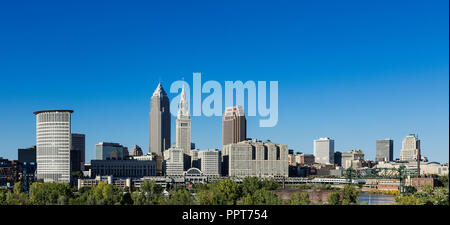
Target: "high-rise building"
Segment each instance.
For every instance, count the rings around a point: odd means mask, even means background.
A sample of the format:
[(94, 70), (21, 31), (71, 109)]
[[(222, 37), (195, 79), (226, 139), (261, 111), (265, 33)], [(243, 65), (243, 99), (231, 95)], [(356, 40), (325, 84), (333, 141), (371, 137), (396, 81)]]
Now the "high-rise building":
[(252, 141), (249, 140), (230, 144), (224, 146), (222, 154), (223, 154), (223, 174), (232, 177), (246, 177), (250, 176), (263, 177), (288, 177), (288, 146), (286, 145), (268, 142)]
[(69, 183), (71, 179), (70, 150), (71, 146), (71, 114), (74, 110), (46, 110), (42, 111), (37, 111), (33, 113), (36, 115), (36, 140), (37, 152), (36, 156), (37, 166), (37, 179), (42, 179), (46, 182), (62, 182)]
[(336, 151), (334, 154), (334, 164), (338, 166), (342, 166), (342, 153), (340, 151)]
[(376, 160), (374, 160), (378, 162), (381, 161), (387, 162), (389, 161), (393, 161), (393, 140), (389, 139), (384, 139), (386, 140), (377, 140), (376, 143)]
[(188, 103), (186, 99), (186, 95), (185, 90), (183, 85), (180, 98), (178, 114), (177, 113), (176, 128), (176, 147), (182, 149), (184, 154), (189, 154), (191, 149), (191, 122)]
[(72, 133), (71, 136), (71, 165), (72, 171), (81, 171), (84, 169), (85, 157), (85, 136), (84, 134), (80, 134)]
[(417, 137), (417, 136), (413, 134), (409, 134), (402, 142), (402, 148), (400, 154), (400, 160), (403, 161), (413, 161), (417, 160), (417, 156), (418, 152), (420, 149), (420, 141)]
[(99, 142), (101, 143), (96, 144), (95, 147), (95, 160), (122, 160), (128, 158), (129, 155), (127, 147), (125, 147), (117, 143)]
[(199, 157), (201, 166), (200, 167), (201, 171), (206, 175), (220, 176), (221, 172), (221, 153), (219, 150), (215, 149), (210, 149), (208, 150), (199, 151), (198, 155)]
[(228, 144), (241, 142), (246, 140), (246, 120), (243, 108), (242, 106), (235, 106), (231, 107), (227, 107), (223, 116), (222, 123), (222, 144), (223, 146)]
[(164, 152), (165, 168), (165, 174), (170, 176), (175, 175), (182, 175), (184, 171), (188, 170), (191, 164), (191, 160), (189, 155), (184, 153), (183, 149), (177, 148), (170, 148)]
[(164, 151), (170, 147), (171, 143), (171, 137), (170, 139), (171, 131), (170, 132), (171, 125), (171, 121), (170, 106), (169, 99), (160, 82), (159, 83), (151, 98), (150, 108), (149, 131), (149, 152), (162, 156)]
[(327, 137), (325, 138), (319, 138), (318, 140), (314, 140), (314, 152), (315, 162), (325, 164), (334, 164), (334, 140), (331, 139)]

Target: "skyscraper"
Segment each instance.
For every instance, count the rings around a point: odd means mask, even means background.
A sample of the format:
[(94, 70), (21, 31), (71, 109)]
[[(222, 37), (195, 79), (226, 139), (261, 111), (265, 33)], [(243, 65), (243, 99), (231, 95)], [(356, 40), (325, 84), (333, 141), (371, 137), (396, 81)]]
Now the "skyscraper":
[(162, 156), (164, 151), (169, 148), (171, 143), (170, 132), (171, 123), (170, 106), (169, 99), (160, 82), (159, 83), (151, 98), (149, 122), (149, 152), (154, 153), (159, 156)]
[(420, 141), (417, 137), (417, 136), (413, 134), (409, 134), (402, 142), (402, 148), (400, 154), (400, 160), (405, 161), (413, 161), (417, 160), (417, 156), (418, 152), (420, 149)]
[(85, 157), (85, 135), (83, 134), (78, 134), (75, 133), (71, 134), (71, 163), (72, 171), (80, 171), (84, 169)]
[(376, 161), (393, 161), (393, 140), (389, 139), (384, 139), (386, 140), (377, 140), (376, 143)]
[(246, 140), (246, 120), (243, 108), (242, 106), (235, 106), (231, 107), (226, 107), (222, 122), (222, 144), (223, 146), (228, 144), (240, 142)]
[(176, 125), (176, 147), (180, 149), (182, 149), (184, 154), (189, 154), (191, 149), (191, 123), (188, 103), (186, 99), (186, 95), (185, 90), (183, 85), (179, 104), (179, 108), (177, 116)]
[(62, 182), (69, 183), (71, 178), (70, 154), (71, 140), (71, 114), (74, 110), (46, 110), (42, 111), (37, 111), (33, 113), (36, 115), (36, 142), (37, 149), (36, 153), (37, 169), (37, 179), (42, 179), (46, 182)]
[(319, 163), (328, 164), (334, 164), (334, 140), (331, 139), (327, 137), (325, 138), (321, 138), (317, 140), (314, 140), (314, 150), (315, 162)]

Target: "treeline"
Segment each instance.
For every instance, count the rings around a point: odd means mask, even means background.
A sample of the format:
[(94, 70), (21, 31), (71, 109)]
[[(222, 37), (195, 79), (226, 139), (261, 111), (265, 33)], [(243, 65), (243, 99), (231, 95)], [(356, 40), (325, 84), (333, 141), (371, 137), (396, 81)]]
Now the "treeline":
[[(49, 183), (35, 182), (31, 184), (28, 193), (24, 193), (21, 189), (21, 183), (16, 183), (12, 191), (0, 190), (0, 204), (5, 205), (115, 205), (223, 205), (279, 205), (283, 204), (298, 205), (306, 205), (313, 204), (310, 200), (310, 196), (304, 192), (298, 192), (291, 195), (290, 199), (285, 201), (278, 195), (273, 192), (280, 187), (277, 182), (269, 179), (261, 180), (255, 177), (249, 177), (244, 179), (240, 185), (234, 181), (227, 179), (216, 181), (209, 184), (198, 184), (189, 189), (182, 187), (170, 188), (166, 194), (162, 186), (152, 181), (146, 181), (142, 183), (139, 189), (133, 190), (121, 190), (113, 185), (101, 182), (97, 185), (90, 187), (84, 187), (78, 190), (71, 188), (68, 184), (58, 183)], [(348, 185), (341, 191), (331, 193), (328, 198), (328, 204), (357, 204), (358, 193), (354, 186)], [(316, 204), (325, 204), (320, 201)]]

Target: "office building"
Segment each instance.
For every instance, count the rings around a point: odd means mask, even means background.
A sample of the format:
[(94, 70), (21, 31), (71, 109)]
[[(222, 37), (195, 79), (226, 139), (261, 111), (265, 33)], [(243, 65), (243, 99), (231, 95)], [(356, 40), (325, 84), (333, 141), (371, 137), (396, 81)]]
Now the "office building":
[(420, 141), (415, 134), (409, 134), (402, 142), (402, 148), (400, 152), (400, 160), (403, 161), (416, 161), (417, 159), (418, 151), (420, 151)]
[(129, 155), (127, 147), (125, 147), (117, 143), (101, 142), (95, 145), (95, 160), (122, 160), (128, 158)]
[(263, 177), (288, 177), (288, 146), (286, 145), (269, 142), (253, 141), (248, 140), (240, 142), (225, 145), (222, 153), (223, 167), (223, 174), (233, 177), (246, 177), (250, 176)]
[(45, 110), (43, 111), (37, 111), (33, 113), (36, 115), (36, 145), (37, 179), (42, 179), (46, 182), (60, 182), (69, 183), (71, 179), (70, 150), (71, 146), (71, 114), (74, 110)]
[(387, 162), (389, 161), (393, 161), (393, 140), (389, 139), (384, 139), (386, 140), (377, 140), (376, 143), (376, 160), (374, 160), (378, 162), (381, 161)]
[(186, 98), (186, 95), (184, 86), (183, 85), (182, 90), (180, 97), (179, 107), (177, 116), (176, 125), (176, 148), (178, 148), (182, 149), (184, 154), (189, 154), (191, 149), (191, 122), (189, 110), (188, 102)]
[(327, 164), (334, 164), (334, 140), (331, 139), (327, 137), (325, 138), (321, 138), (317, 140), (314, 140), (314, 153), (315, 161), (316, 163)]
[(143, 160), (129, 159), (121, 160), (111, 159), (109, 160), (91, 160), (91, 177), (102, 176), (126, 177), (130, 177), (137, 178), (147, 176), (156, 176), (156, 160)]
[(352, 150), (349, 152), (345, 152), (341, 154), (341, 160), (342, 166), (344, 169), (353, 168), (358, 168), (363, 166), (364, 162), (364, 154), (362, 150)]
[(227, 107), (223, 116), (222, 123), (222, 145), (226, 145), (228, 144), (241, 142), (246, 140), (246, 120), (243, 108), (242, 106), (235, 106), (231, 107)]
[(72, 133), (71, 136), (71, 165), (72, 171), (80, 171), (84, 170), (85, 156), (85, 136), (84, 134), (80, 134)]
[(170, 147), (171, 141), (170, 134), (171, 136), (171, 121), (170, 104), (169, 99), (160, 82), (159, 83), (151, 98), (150, 108), (149, 129), (149, 151), (163, 157), (163, 152)]
[(298, 156), (299, 160), (299, 164), (302, 166), (307, 165), (313, 165), (315, 161), (315, 158), (313, 154), (299, 154)]
[(195, 149), (191, 149), (189, 154), (191, 158), (191, 168), (195, 168), (199, 169), (201, 168), (199, 156), (199, 150)]
[(334, 164), (338, 166), (342, 166), (342, 153), (338, 151), (337, 150), (334, 154)]
[(218, 176), (221, 174), (221, 153), (219, 150), (215, 149), (209, 149), (211, 150), (207, 150), (199, 151), (198, 156), (200, 160), (200, 168), (203, 173), (203, 174), (207, 175)]
[(177, 148), (170, 148), (164, 152), (165, 168), (165, 175), (183, 175), (183, 172), (189, 169), (191, 164), (191, 160), (190, 156), (184, 153), (183, 149)]
[(36, 146), (32, 146), (32, 147), (24, 149), (18, 149), (18, 161), (21, 163), (32, 163), (30, 162), (36, 163)]

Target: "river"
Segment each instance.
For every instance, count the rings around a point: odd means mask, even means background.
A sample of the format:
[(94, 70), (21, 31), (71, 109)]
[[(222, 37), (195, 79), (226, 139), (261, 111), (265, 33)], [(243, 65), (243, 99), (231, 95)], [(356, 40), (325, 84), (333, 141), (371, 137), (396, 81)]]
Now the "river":
[(380, 194), (366, 193), (362, 193), (359, 195), (358, 204), (360, 205), (364, 203), (364, 202), (368, 205), (395, 205), (395, 197), (394, 195)]

